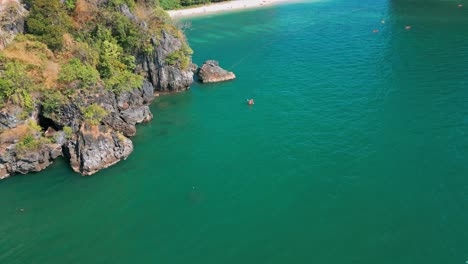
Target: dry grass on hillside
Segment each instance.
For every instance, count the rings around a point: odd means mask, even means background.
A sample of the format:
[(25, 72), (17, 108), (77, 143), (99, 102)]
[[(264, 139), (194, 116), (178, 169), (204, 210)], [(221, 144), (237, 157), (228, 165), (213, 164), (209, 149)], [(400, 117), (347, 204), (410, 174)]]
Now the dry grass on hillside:
[(77, 0), (75, 9), (73, 15), (73, 21), (75, 28), (79, 28), (83, 25), (85, 25), (96, 18), (96, 10), (92, 7), (96, 5), (91, 4), (86, 0)]
[(9, 6), (14, 5), (18, 5), (20, 4), (19, 0), (0, 0), (0, 12), (1, 12), (6, 8)]
[(60, 70), (60, 66), (52, 52), (42, 43), (34, 41), (27, 40), (25, 41), (19, 41), (8, 46), (2, 53), (8, 59), (20, 62), (27, 65), (29, 75), (34, 79), (36, 83), (42, 83), (47, 88), (51, 88), (56, 86), (58, 77)]
[(53, 58), (53, 53), (43, 44), (39, 42), (32, 41), (26, 40), (28, 41), (17, 42), (13, 45), (9, 45), (3, 52), (4, 56), (9, 59), (17, 60), (30, 65), (41, 66), (44, 60), (48, 60)]
[(20, 41), (8, 46), (7, 48), (2, 51), (2, 55), (9, 60), (17, 61), (23, 64), (27, 65), (29, 75), (34, 79), (36, 83), (42, 83), (47, 88), (55, 87), (57, 82), (58, 77), (60, 70), (60, 66), (52, 52), (43, 44), (39, 42), (28, 40)]
[(148, 9), (146, 6), (142, 5), (136, 5), (135, 10), (135, 14), (140, 21), (147, 21), (149, 20), (151, 16), (152, 10)]
[(15, 142), (15, 140), (19, 140), (24, 137), (28, 134), (30, 129), (28, 125), (24, 124), (23, 125), (19, 125), (15, 128), (10, 129), (6, 130), (0, 134), (0, 144), (4, 144), (7, 143), (11, 144)]

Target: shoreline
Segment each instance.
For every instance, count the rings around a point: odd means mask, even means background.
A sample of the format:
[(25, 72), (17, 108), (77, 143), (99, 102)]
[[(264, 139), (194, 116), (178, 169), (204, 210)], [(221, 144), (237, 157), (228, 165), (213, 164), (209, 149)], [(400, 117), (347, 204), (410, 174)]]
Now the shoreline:
[(199, 16), (211, 14), (223, 13), (233, 11), (237, 11), (247, 9), (251, 9), (255, 8), (271, 6), (282, 3), (294, 2), (298, 2), (301, 0), (234, 0), (230, 1), (210, 4), (203, 6), (188, 8), (184, 9), (170, 10), (166, 11), (172, 19), (177, 18)]

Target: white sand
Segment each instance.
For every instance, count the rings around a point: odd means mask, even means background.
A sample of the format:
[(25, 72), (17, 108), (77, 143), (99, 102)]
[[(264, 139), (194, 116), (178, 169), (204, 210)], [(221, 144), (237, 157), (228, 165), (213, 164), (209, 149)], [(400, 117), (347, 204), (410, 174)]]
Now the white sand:
[(181, 17), (185, 17), (216, 13), (230, 11), (252, 8), (256, 8), (266, 6), (270, 6), (276, 4), (287, 2), (298, 2), (298, 0), (234, 0), (230, 1), (211, 4), (199, 7), (184, 9), (176, 10), (172, 10), (168, 11), (169, 15), (173, 18)]

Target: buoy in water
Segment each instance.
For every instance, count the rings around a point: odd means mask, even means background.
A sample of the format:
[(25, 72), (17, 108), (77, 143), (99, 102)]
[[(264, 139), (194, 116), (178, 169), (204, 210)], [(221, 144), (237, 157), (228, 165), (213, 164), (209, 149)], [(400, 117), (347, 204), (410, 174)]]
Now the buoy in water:
[(459, 9), (460, 8), (464, 6), (461, 4), (458, 5)]
[(247, 102), (248, 105), (254, 105), (254, 100), (252, 99), (248, 99)]
[(382, 20), (381, 23), (384, 24), (385, 22), (385, 20)]
[(380, 31), (376, 29), (375, 30), (374, 28), (373, 33), (378, 33)]

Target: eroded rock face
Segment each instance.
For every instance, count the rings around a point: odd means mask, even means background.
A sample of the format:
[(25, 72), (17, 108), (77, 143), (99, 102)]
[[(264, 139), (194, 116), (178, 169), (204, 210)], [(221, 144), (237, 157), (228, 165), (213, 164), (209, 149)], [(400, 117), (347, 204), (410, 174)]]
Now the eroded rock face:
[(0, 150), (0, 179), (6, 178), (14, 174), (26, 174), (30, 172), (38, 172), (46, 168), (52, 164), (53, 160), (62, 155), (62, 146), (59, 144), (52, 144), (44, 144), (36, 150), (23, 152), (18, 152), (15, 147), (15, 144), (9, 146), (5, 148)]
[(126, 122), (119, 114), (120, 113), (111, 113), (106, 117), (104, 118), (103, 123), (110, 127), (111, 128), (122, 133), (126, 136), (128, 137), (136, 135), (136, 129), (135, 125), (132, 125)]
[(145, 123), (151, 121), (153, 117), (150, 111), (149, 106), (140, 106), (138, 107), (130, 107), (127, 109), (120, 112), (122, 118), (129, 124), (134, 125), (140, 123)]
[(79, 101), (88, 105), (93, 104), (98, 104), (108, 111), (109, 115), (105, 117), (100, 126), (90, 126), (81, 122), (80, 128), (76, 136), (65, 144), (65, 155), (70, 158), (70, 163), (73, 170), (84, 175), (91, 175), (102, 169), (106, 168), (129, 156), (133, 149), (133, 144), (127, 137), (136, 135), (136, 124), (150, 121), (153, 117), (148, 106), (154, 98), (154, 89), (151, 83), (145, 81), (141, 88), (126, 92), (124, 92), (117, 96), (112, 94), (108, 94), (104, 91), (98, 93), (93, 96), (83, 95), (84, 99)]
[(198, 77), (201, 82), (205, 83), (209, 83), (225, 81), (235, 79), (236, 77), (234, 73), (225, 70), (220, 67), (218, 61), (212, 60), (208, 60), (199, 68), (198, 73)]
[(0, 0), (0, 49), (5, 48), (14, 38), (18, 33), (24, 33), (24, 18), (26, 17), (27, 13), (26, 9), (22, 5), (19, 0)]
[[(151, 83), (145, 81), (141, 88), (122, 93), (116, 96), (103, 90), (101, 92), (81, 95), (81, 99), (76, 100), (85, 105), (97, 104), (102, 107), (109, 113), (102, 121), (103, 125), (97, 126), (90, 126), (84, 123), (81, 119), (68, 121), (68, 123), (79, 123), (80, 127), (75, 136), (64, 145), (65, 155), (70, 158), (70, 163), (73, 170), (84, 175), (91, 175), (102, 169), (106, 168), (129, 156), (133, 149), (133, 145), (130, 139), (126, 138), (136, 134), (136, 124), (150, 121), (153, 117), (148, 106), (154, 98), (154, 89)], [(69, 106), (64, 109), (77, 109), (84, 106)], [(64, 116), (72, 116), (66, 112)]]
[[(145, 81), (141, 88), (119, 94), (118, 96), (102, 88), (95, 91), (90, 91), (76, 94), (74, 98), (62, 104), (60, 111), (53, 115), (43, 117), (53, 122), (55, 128), (61, 129), (66, 126), (71, 127), (74, 134), (68, 138), (63, 131), (57, 131), (50, 126), (44, 134), (37, 132), (35, 137), (39, 139), (43, 136), (56, 143), (44, 144), (39, 148), (23, 153), (17, 151), (16, 146), (19, 141), (17, 137), (11, 136), (11, 139), (0, 140), (0, 179), (16, 174), (25, 174), (29, 172), (36, 172), (44, 169), (50, 165), (54, 159), (62, 154), (62, 146), (64, 147), (66, 156), (70, 158), (71, 166), (75, 171), (84, 175), (90, 175), (102, 169), (110, 166), (127, 157), (133, 151), (132, 141), (126, 137), (136, 135), (136, 124), (150, 121), (153, 117), (150, 111), (149, 105), (154, 98), (154, 89), (151, 83)], [(0, 111), (0, 129), (11, 134), (12, 129), (27, 122), (17, 117), (24, 111), (20, 107), (10, 106)], [(86, 124), (80, 110), (92, 104), (96, 104), (102, 107), (109, 113), (102, 121), (102, 125), (94, 127)]]
[(156, 91), (163, 92), (175, 92), (187, 90), (193, 82), (193, 72), (189, 69), (182, 69), (178, 66), (169, 65), (166, 61), (166, 58), (171, 54), (181, 49), (183, 44), (182, 41), (165, 31), (162, 31), (162, 37), (153, 37), (151, 41), (153, 48), (153, 52), (150, 54), (141, 54), (137, 59), (139, 71), (144, 73), (147, 77), (148, 81), (153, 85)]
[(116, 99), (113, 108), (110, 112), (111, 113), (103, 122), (113, 128), (114, 130), (122, 132), (126, 136), (134, 136), (136, 133), (136, 124), (148, 122), (152, 120), (153, 116), (149, 108), (150, 103), (154, 100), (154, 88), (151, 83), (145, 80), (142, 88), (132, 90), (132, 91), (121, 93)]
[(110, 114), (104, 118), (103, 123), (115, 130), (121, 132), (126, 136), (134, 136), (136, 132), (135, 124), (151, 121), (153, 117), (149, 109), (150, 104), (154, 98), (154, 89), (151, 83), (145, 80), (142, 87), (128, 92), (124, 92), (117, 96), (103, 88), (90, 92), (85, 92), (75, 95), (74, 99), (62, 105), (57, 113), (46, 117), (51, 119), (60, 127), (68, 126), (72, 128), (74, 132), (78, 131), (83, 121), (83, 118), (80, 109), (88, 106), (92, 104), (97, 104), (106, 110)]
[(121, 13), (132, 21), (137, 23), (139, 22), (137, 17), (133, 14), (127, 4), (122, 4), (118, 6), (118, 8), (120, 12)]
[(91, 175), (103, 169), (113, 165), (123, 159), (125, 159), (130, 155), (133, 150), (133, 145), (131, 140), (106, 126), (93, 126), (83, 125), (82, 127), (76, 136), (76, 140), (69, 141), (65, 146), (65, 155), (70, 158), (70, 163), (73, 170), (84, 175)]
[(17, 106), (9, 105), (9, 106), (2, 109), (0, 109), (0, 129), (7, 129), (14, 128), (19, 124), (25, 122), (18, 117), (22, 114), (23, 109), (22, 108)]

